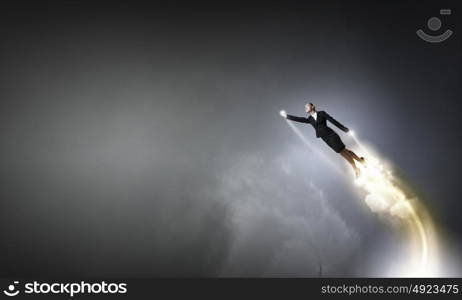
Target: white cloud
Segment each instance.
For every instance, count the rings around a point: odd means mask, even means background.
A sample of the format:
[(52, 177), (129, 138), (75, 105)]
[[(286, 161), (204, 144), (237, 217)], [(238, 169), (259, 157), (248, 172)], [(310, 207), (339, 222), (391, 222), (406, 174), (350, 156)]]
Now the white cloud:
[(230, 224), (234, 237), (231, 249), (220, 276), (318, 276), (321, 264), (323, 276), (346, 275), (349, 258), (359, 246), (359, 235), (347, 225), (330, 205), (323, 190), (316, 186), (313, 180), (305, 177), (307, 173), (306, 166), (299, 163), (307, 156), (305, 150), (295, 147), (274, 158), (269, 158), (257, 153), (241, 155), (233, 167), (224, 174), (220, 188), (220, 198), (225, 201), (230, 209)]

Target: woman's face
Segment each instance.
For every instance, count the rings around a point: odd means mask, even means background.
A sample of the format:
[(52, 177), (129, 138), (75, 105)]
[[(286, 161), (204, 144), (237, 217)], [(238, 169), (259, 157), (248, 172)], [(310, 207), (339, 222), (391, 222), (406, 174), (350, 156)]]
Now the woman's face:
[(312, 109), (312, 105), (311, 104), (307, 104), (306, 103), (305, 108), (306, 113), (310, 113)]

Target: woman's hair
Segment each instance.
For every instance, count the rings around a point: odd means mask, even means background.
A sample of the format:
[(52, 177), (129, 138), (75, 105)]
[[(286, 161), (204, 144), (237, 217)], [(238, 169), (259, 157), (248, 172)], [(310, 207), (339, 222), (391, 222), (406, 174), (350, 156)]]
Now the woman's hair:
[(312, 106), (312, 110), (316, 111), (316, 108), (314, 104), (310, 102), (308, 104)]

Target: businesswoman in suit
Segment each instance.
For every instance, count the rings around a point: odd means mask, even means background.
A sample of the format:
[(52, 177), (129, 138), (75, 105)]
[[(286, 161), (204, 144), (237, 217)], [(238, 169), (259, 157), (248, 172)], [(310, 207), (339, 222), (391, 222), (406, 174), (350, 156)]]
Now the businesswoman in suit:
[(346, 159), (353, 168), (357, 177), (359, 174), (359, 168), (355, 165), (355, 160), (365, 165), (365, 160), (363, 157), (359, 157), (352, 151), (346, 148), (344, 144), (337, 133), (329, 127), (327, 125), (327, 120), (329, 121), (343, 131), (348, 133), (349, 129), (336, 120), (324, 111), (316, 111), (315, 105), (312, 103), (307, 103), (305, 106), (305, 110), (308, 114), (308, 118), (300, 117), (286, 114), (283, 110), (281, 113), (282, 116), (289, 120), (298, 122), (311, 124), (315, 130), (317, 138), (321, 138), (329, 147)]

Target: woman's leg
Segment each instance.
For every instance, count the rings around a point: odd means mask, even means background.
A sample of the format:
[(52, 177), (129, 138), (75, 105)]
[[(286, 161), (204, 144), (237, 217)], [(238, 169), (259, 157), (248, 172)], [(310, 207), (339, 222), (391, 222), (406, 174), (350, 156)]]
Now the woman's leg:
[(357, 156), (354, 152), (348, 149), (344, 149), (349, 152), (350, 156), (355, 160), (364, 164), (365, 162), (364, 158), (362, 156), (361, 158)]
[(349, 150), (345, 148), (345, 149), (340, 152), (340, 153), (350, 164), (353, 168), (357, 177), (359, 174), (359, 169), (355, 164), (354, 160)]

